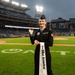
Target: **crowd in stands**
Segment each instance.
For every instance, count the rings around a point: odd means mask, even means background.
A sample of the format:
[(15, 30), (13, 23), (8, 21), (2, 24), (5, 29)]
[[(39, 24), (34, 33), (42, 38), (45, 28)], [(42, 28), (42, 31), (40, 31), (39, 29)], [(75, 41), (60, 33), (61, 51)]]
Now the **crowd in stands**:
[[(6, 28), (0, 27), (0, 38), (4, 38), (17, 37), (24, 37), (29, 36), (29, 33), (27, 29), (23, 29), (13, 28)], [(75, 31), (70, 31), (72, 30), (68, 31), (63, 31), (59, 30), (55, 31), (53, 30), (54, 37), (55, 36), (72, 36), (70, 35), (75, 36)]]
[[(10, 37), (16, 37), (29, 36), (28, 30), (15, 28), (4, 28), (4, 24), (5, 25), (3, 22), (0, 22), (0, 37), (4, 38), (3, 37), (5, 38)], [(0, 8), (0, 15), (13, 18), (22, 19), (27, 19), (31, 20), (35, 19), (36, 20), (35, 18), (30, 18), (32, 17), (24, 12), (20, 12), (13, 10), (9, 10), (4, 8)], [(67, 30), (53, 30), (53, 34), (56, 36), (67, 36), (74, 35), (75, 37), (75, 29), (73, 30), (74, 29), (71, 29)], [(66, 21), (61, 18), (51, 21), (53, 22)], [(28, 24), (30, 25), (27, 24), (27, 28), (29, 25), (30, 27), (33, 26), (34, 27), (33, 23), (32, 25)], [(8, 24), (11, 25), (11, 23)], [(72, 20), (72, 19), (71, 18), (71, 20)], [(25, 26), (26, 26), (26, 25), (25, 24)]]
[(29, 36), (28, 30), (22, 29), (9, 28), (0, 28), (0, 37), (3, 38), (16, 37), (24, 37)]
[(11, 10), (3, 9), (5, 8), (0, 8), (0, 15), (6, 16), (14, 18), (27, 19), (32, 19), (30, 15), (26, 14), (25, 12), (23, 13), (24, 12), (19, 12)]
[[(22, 25), (25, 26), (29, 27), (27, 26), (31, 27), (35, 27), (37, 23), (35, 25), (32, 23), (35, 23), (35, 19), (36, 20), (38, 19), (33, 18), (29, 15), (24, 12), (20, 12), (16, 10), (9, 10), (5, 8), (0, 8), (0, 16), (4, 16), (8, 18), (12, 18), (15, 20), (16, 17), (16, 19), (27, 20), (25, 19), (29, 20), (28, 23), (29, 21), (30, 23), (30, 19), (32, 24), (29, 24), (23, 25), (25, 24), (20, 22), (20, 25), (19, 23), (15, 21), (15, 22), (11, 21), (10, 22), (11, 19), (9, 21), (5, 20), (2, 19), (0, 22), (0, 37), (4, 38), (15, 37), (22, 37), (29, 36), (28, 30), (24, 29), (16, 28), (6, 28), (5, 25), (10, 25), (14, 26), (16, 23), (16, 27), (17, 25), (22, 26)], [(33, 20), (33, 21), (32, 22), (32, 20)], [(12, 24), (11, 25), (11, 23), (12, 23)]]
[(75, 31), (73, 30), (69, 30), (65, 31), (64, 29), (64, 31), (60, 30), (53, 30), (54, 37), (55, 36), (71, 36), (71, 35), (75, 36)]

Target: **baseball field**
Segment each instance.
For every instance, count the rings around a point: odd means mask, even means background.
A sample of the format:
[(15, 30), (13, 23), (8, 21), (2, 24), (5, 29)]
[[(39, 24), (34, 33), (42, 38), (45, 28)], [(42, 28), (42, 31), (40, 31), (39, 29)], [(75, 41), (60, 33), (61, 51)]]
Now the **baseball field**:
[[(35, 45), (31, 45), (29, 37), (24, 37), (26, 38), (0, 38), (0, 75), (34, 75), (34, 53)], [(52, 67), (53, 75), (75, 75), (75, 37), (73, 36), (57, 36), (55, 37), (54, 38), (54, 43), (53, 47), (50, 47), (51, 50), (50, 50), (52, 58)]]

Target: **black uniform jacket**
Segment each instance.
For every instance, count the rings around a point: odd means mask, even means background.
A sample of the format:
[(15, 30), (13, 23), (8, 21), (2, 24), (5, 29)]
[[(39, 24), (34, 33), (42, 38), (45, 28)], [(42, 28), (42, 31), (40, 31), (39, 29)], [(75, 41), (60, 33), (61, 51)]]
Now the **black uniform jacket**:
[[(40, 42), (44, 42), (45, 43), (45, 47), (48, 48), (50, 48), (48, 47), (53, 45), (53, 36), (52, 31), (47, 29), (46, 27), (41, 34), (40, 29), (36, 31), (34, 35), (30, 35), (31, 43), (34, 44), (34, 41), (37, 40)], [(40, 46), (38, 45), (37, 45), (36, 48)]]

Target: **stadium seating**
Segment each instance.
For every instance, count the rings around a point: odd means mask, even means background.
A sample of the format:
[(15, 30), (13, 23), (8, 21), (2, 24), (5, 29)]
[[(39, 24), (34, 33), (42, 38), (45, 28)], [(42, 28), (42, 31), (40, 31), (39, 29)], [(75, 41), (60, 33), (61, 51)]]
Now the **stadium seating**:
[(28, 30), (21, 29), (17, 29), (13, 28), (15, 29), (11, 28), (0, 28), (0, 37), (6, 38), (9, 37), (7, 38), (12, 37), (20, 37), (25, 36), (29, 36)]
[(9, 10), (2, 8), (0, 8), (0, 15), (7, 16), (15, 18), (28, 19), (32, 19), (31, 16), (25, 13), (23, 13), (15, 11)]

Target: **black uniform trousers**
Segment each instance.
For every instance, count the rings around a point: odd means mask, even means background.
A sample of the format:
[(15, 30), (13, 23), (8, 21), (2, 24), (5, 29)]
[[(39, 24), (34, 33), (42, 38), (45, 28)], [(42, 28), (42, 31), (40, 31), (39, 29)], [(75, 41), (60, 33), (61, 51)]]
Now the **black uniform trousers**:
[[(34, 75), (39, 75), (39, 62), (40, 50), (40, 45), (38, 45), (35, 50), (34, 60), (35, 62), (34, 61), (35, 67)], [(47, 69), (47, 75), (54, 75), (52, 74), (51, 65), (51, 56), (50, 52), (49, 47), (45, 47), (46, 57)]]

